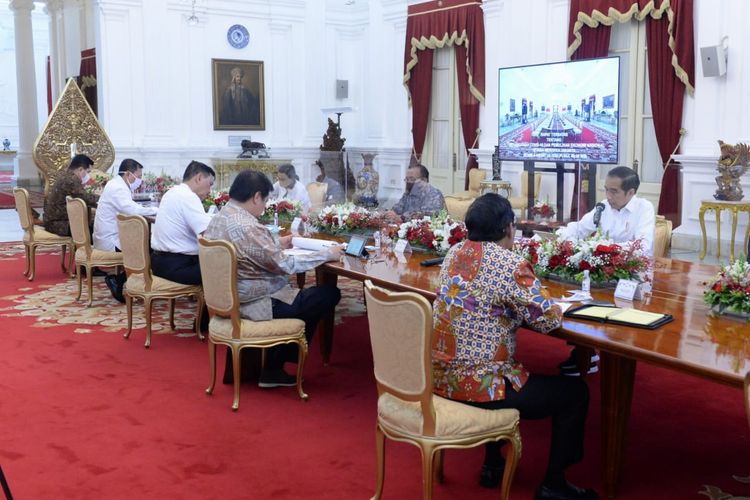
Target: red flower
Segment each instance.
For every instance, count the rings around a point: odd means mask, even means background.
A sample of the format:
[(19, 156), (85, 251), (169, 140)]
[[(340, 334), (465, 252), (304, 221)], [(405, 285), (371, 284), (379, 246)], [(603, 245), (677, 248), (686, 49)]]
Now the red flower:
[(591, 264), (588, 262), (584, 260), (582, 260), (579, 265), (579, 269), (583, 271), (584, 270), (591, 270), (592, 268)]

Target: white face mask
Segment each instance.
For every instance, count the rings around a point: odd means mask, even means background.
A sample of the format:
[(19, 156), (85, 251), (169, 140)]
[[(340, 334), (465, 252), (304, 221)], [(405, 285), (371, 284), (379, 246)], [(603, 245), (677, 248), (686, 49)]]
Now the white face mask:
[(136, 176), (134, 180), (130, 185), (131, 192), (132, 191), (136, 191), (140, 186), (142, 182), (142, 179), (137, 177)]
[(82, 184), (86, 185), (90, 180), (91, 178), (89, 174), (88, 173), (84, 175), (84, 176), (81, 180)]

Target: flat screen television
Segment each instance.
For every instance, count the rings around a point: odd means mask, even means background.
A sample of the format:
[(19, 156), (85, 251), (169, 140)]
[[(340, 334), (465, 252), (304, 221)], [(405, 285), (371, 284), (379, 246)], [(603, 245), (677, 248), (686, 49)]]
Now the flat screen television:
[(500, 160), (536, 161), (610, 164), (618, 162), (619, 90), (619, 56), (595, 59), (503, 68), (499, 68), (498, 87), (498, 147)]

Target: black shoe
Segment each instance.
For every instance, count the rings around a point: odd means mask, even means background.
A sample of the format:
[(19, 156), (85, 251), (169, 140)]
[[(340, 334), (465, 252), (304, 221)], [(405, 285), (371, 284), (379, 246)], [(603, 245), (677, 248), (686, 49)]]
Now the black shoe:
[(559, 488), (553, 488), (544, 484), (540, 485), (535, 494), (535, 500), (599, 500), (599, 495), (592, 489), (586, 489), (580, 488), (566, 481), (564, 486)]
[[(562, 368), (560, 371), (561, 375), (575, 377), (579, 377), (581, 374), (579, 368), (577, 366), (570, 368)], [(587, 374), (593, 374), (599, 372), (598, 363), (592, 363), (589, 367)]]
[(262, 388), (287, 387), (296, 386), (296, 376), (289, 375), (282, 369), (277, 370), (266, 370), (262, 372), (259, 379), (258, 386)]
[(505, 463), (504, 461), (499, 464), (494, 466), (483, 464), (480, 473), (479, 483), (481, 487), (492, 489), (498, 487), (501, 483), (505, 467)]
[[(558, 365), (561, 370), (577, 368), (577, 357), (574, 350), (572, 350), (570, 356), (566, 360), (562, 362)], [(599, 355), (594, 352), (591, 357), (591, 363), (592, 365), (599, 361), (600, 359)]]
[(98, 268), (94, 268), (93, 272), (92, 273), (92, 277), (104, 277), (108, 275), (108, 273)]
[(104, 280), (112, 295), (116, 300), (122, 303), (126, 302), (123, 294), (122, 285), (119, 284), (116, 275), (107, 275)]

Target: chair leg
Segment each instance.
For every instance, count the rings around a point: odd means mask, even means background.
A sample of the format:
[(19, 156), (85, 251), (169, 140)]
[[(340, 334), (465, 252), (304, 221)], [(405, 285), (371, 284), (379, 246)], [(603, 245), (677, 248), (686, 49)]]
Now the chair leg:
[(376, 426), (376, 457), (377, 469), (376, 490), (375, 495), (371, 498), (374, 500), (378, 500), (381, 498), (383, 489), (385, 468), (385, 435), (377, 423)]
[(208, 345), (209, 363), (211, 375), (210, 378), (210, 384), (206, 391), (206, 395), (211, 395), (215, 387), (216, 377), (216, 345), (209, 339), (207, 343)]
[(122, 336), (126, 339), (128, 339), (131, 333), (132, 329), (132, 323), (133, 313), (132, 309), (133, 305), (133, 297), (126, 292), (125, 295), (127, 315), (127, 332)]
[(28, 281), (33, 281), (35, 273), (35, 264), (36, 246), (31, 244), (30, 249), (30, 257), (29, 261), (30, 267), (29, 273), (27, 276)]
[(89, 267), (87, 264), (86, 268), (87, 274), (86, 278), (88, 287), (88, 300), (89, 298), (88, 307), (90, 307), (93, 302), (93, 273), (94, 267)]
[(66, 256), (67, 244), (63, 244), (61, 250), (61, 268), (64, 275), (67, 271), (65, 264)]
[(198, 337), (201, 341), (205, 341), (205, 337), (201, 329), (203, 311), (204, 307), (204, 299), (201, 293), (197, 298), (197, 302), (196, 325), (196, 333)]
[(436, 453), (436, 461), (435, 466), (436, 472), (436, 476), (439, 482), (443, 483), (445, 478), (444, 475), (444, 449), (439, 449)]
[(240, 362), (241, 364), (241, 355), (240, 357), (241, 350), (239, 346), (231, 345), (232, 359), (233, 357), (234, 398), (232, 406), (232, 410), (235, 411), (238, 409), (239, 405), (240, 385), (241, 369)]
[(76, 301), (80, 300), (82, 292), (81, 266), (77, 262), (75, 266), (77, 285), (77, 292)]
[(298, 286), (298, 287), (301, 291), (304, 288), (306, 279), (306, 272), (300, 272), (296, 274), (296, 278)]
[(152, 302), (148, 296), (144, 297), (144, 302), (146, 321), (146, 338), (144, 346), (146, 348), (150, 348), (151, 342), (151, 324)]
[(30, 271), (30, 264), (31, 260), (30, 253), (30, 249), (29, 245), (24, 245), (25, 255), (25, 268), (23, 272), (23, 276), (28, 276)]
[(425, 444), (423, 443), (421, 447), (422, 454), (423, 482), (423, 500), (431, 500), (432, 496), (433, 480), (433, 470), (435, 450), (432, 444)]
[(172, 298), (173, 299), (169, 299), (169, 322), (171, 330), (175, 332), (176, 328), (174, 320), (174, 316), (176, 299)]
[(75, 247), (72, 243), (69, 246), (69, 256), (68, 267), (69, 275), (71, 278), (75, 276), (74, 272), (75, 260)]
[(305, 401), (308, 399), (308, 395), (303, 391), (302, 384), (302, 378), (305, 360), (307, 353), (307, 343), (304, 337), (298, 342), (298, 354), (297, 375), (296, 385), (299, 396), (301, 400)]
[(512, 437), (508, 440), (509, 444), (506, 458), (506, 462), (501, 489), (501, 498), (504, 500), (508, 500), (510, 497), (510, 491), (514, 474), (522, 452), (522, 444), (520, 434), (517, 428)]

